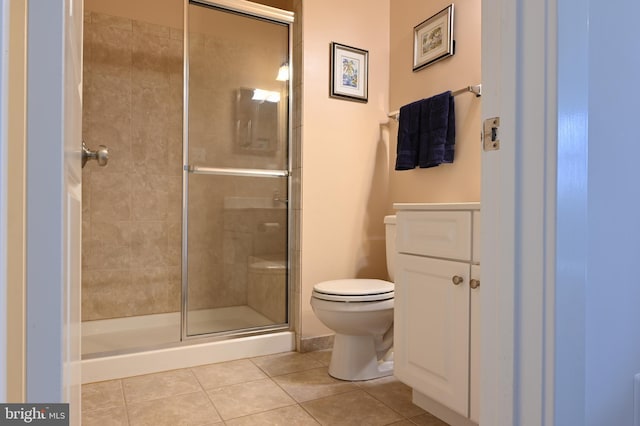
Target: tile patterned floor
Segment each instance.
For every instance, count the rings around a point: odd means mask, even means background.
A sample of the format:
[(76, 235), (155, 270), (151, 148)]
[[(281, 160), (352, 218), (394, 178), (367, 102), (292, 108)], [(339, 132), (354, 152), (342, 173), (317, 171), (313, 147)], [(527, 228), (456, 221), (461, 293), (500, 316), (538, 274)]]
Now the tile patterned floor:
[(448, 426), (411, 403), (411, 389), (392, 377), (360, 382), (346, 382), (331, 378), (327, 372), (330, 353), (324, 351), (301, 354), (293, 352), (233, 361), (159, 373), (83, 385), (82, 392), (82, 425), (87, 426), (134, 426), (151, 425), (155, 426), (272, 425), (343, 425)]

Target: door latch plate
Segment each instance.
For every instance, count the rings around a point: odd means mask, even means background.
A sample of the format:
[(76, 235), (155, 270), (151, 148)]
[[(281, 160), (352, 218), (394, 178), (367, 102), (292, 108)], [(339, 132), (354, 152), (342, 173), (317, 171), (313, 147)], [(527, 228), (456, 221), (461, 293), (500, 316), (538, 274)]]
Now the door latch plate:
[(500, 117), (493, 117), (485, 120), (483, 124), (483, 131), (482, 135), (483, 143), (483, 150), (488, 151), (499, 150), (500, 146), (499, 132), (500, 122)]

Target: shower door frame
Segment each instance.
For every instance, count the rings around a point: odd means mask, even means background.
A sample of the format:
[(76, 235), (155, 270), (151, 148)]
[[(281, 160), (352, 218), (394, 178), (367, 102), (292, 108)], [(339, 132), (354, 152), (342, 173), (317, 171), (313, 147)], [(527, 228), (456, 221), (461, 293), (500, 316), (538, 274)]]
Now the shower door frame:
[[(244, 0), (184, 0), (183, 7), (183, 135), (182, 208), (182, 272), (180, 341), (204, 339), (211, 340), (224, 339), (291, 330), (291, 266), (292, 256), (291, 251), (293, 234), (292, 229), (292, 184), (291, 180), (292, 160), (292, 115), (293, 99), (292, 80), (293, 70), (292, 64), (293, 34), (292, 27), (295, 13)], [(190, 174), (202, 174), (230, 176), (263, 177), (287, 177), (288, 201), (287, 206), (287, 248), (286, 291), (284, 296), (286, 301), (287, 321), (283, 324), (260, 326), (244, 329), (188, 335), (188, 243), (188, 187)], [(278, 24), (286, 25), (288, 33), (288, 49), (289, 79), (287, 83), (287, 130), (286, 134), (287, 158), (287, 170), (251, 169), (212, 167), (201, 167), (188, 164), (189, 142), (189, 8), (191, 4), (215, 9), (229, 13), (233, 13)]]

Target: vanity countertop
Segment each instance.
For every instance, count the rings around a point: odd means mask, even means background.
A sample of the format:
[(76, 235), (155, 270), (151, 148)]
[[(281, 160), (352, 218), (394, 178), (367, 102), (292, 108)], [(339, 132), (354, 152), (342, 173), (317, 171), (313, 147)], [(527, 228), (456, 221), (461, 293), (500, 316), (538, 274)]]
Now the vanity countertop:
[(467, 210), (480, 210), (481, 202), (465, 202), (461, 203), (393, 203), (393, 209), (400, 211), (404, 210), (419, 211), (444, 211)]

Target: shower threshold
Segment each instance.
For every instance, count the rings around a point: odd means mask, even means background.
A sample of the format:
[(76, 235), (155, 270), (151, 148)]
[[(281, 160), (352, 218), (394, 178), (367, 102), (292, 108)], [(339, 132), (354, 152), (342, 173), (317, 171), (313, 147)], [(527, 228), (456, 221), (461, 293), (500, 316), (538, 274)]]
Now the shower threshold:
[[(166, 313), (100, 320), (86, 321), (82, 322), (82, 356), (98, 353), (122, 351), (140, 348), (140, 349), (179, 342), (180, 338), (180, 312)], [(189, 312), (189, 335), (196, 335), (265, 326), (274, 325), (273, 321), (246, 305), (198, 310)]]

